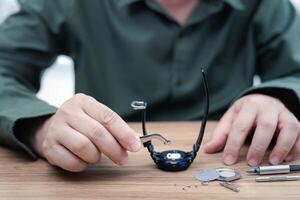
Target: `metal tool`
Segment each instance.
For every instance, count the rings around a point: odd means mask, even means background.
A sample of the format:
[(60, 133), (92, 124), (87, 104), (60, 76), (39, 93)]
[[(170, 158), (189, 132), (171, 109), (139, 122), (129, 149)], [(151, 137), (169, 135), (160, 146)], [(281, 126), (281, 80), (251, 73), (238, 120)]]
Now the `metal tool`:
[(248, 170), (247, 171), (248, 173), (253, 174), (277, 174), (290, 173), (292, 171), (300, 171), (300, 165), (275, 165), (271, 166), (262, 166), (251, 168)]
[(202, 184), (206, 184), (211, 181), (217, 180), (217, 179), (219, 176), (218, 171), (217, 173), (216, 169), (209, 169), (207, 170), (203, 170), (199, 171), (195, 174), (195, 178), (201, 182)]
[(235, 192), (239, 192), (240, 191), (239, 187), (231, 183), (227, 182), (220, 182), (219, 184), (222, 186)]
[(235, 169), (227, 168), (219, 168), (215, 170), (218, 172), (219, 176), (217, 179), (217, 180), (224, 181), (228, 182), (240, 179), (241, 177), (241, 175), (239, 171)]
[(155, 133), (153, 134), (145, 135), (140, 137), (140, 139), (143, 144), (148, 142), (154, 139), (158, 140), (165, 144), (166, 145), (172, 144), (170, 143), (172, 142), (161, 135), (157, 133)]
[(241, 175), (239, 171), (234, 169), (228, 168), (218, 168), (214, 169), (211, 169), (198, 171), (195, 175), (195, 178), (201, 182), (202, 183), (206, 183), (211, 181), (220, 180), (218, 181), (228, 182), (240, 179), (241, 177)]
[(283, 181), (296, 181), (300, 180), (300, 176), (296, 176), (296, 175), (294, 176), (270, 176), (258, 177), (254, 180), (257, 182), (268, 182)]

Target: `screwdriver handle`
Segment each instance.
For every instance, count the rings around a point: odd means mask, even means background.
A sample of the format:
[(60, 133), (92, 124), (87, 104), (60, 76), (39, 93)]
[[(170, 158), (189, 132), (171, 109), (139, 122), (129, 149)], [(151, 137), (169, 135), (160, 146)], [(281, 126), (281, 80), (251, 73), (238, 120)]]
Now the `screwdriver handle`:
[(290, 171), (300, 171), (300, 165), (290, 165)]

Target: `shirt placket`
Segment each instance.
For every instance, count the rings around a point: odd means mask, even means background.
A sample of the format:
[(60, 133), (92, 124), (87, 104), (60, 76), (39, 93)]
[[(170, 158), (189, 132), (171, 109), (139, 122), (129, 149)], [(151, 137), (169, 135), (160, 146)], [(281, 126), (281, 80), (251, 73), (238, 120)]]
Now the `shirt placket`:
[(198, 6), (193, 12), (187, 21), (185, 25), (182, 26), (175, 21), (174, 18), (164, 11), (158, 4), (151, 0), (147, 0), (145, 1), (149, 8), (163, 15), (170, 20), (170, 23), (176, 24), (175, 33), (174, 43), (172, 46), (172, 54), (170, 64), (170, 99), (171, 101), (175, 100), (184, 95), (186, 87), (185, 87), (191, 77), (187, 77), (188, 64), (189, 54), (191, 46), (193, 42), (189, 34), (196, 34), (191, 30), (192, 26), (198, 25), (205, 20), (205, 19), (221, 10), (223, 5), (221, 1), (217, 1), (209, 2), (205, 1), (201, 2)]
[(177, 32), (173, 48), (171, 74), (171, 99), (175, 99), (182, 94), (182, 89), (187, 80), (187, 76), (186, 78), (184, 69), (186, 69), (187, 62), (188, 56), (188, 51), (186, 47), (186, 43), (188, 39), (189, 38), (185, 37), (186, 34), (185, 29), (186, 28), (182, 27)]

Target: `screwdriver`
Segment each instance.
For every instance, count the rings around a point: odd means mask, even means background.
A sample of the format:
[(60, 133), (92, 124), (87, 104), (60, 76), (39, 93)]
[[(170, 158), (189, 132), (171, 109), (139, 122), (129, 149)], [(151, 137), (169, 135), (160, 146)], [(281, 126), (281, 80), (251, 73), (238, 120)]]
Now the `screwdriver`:
[(264, 176), (262, 177), (258, 177), (254, 180), (257, 182), (268, 182), (283, 181), (296, 181), (300, 180), (300, 176), (266, 176), (268, 177)]
[(272, 166), (260, 166), (248, 169), (247, 172), (251, 174), (260, 174), (258, 175), (267, 174), (279, 174), (290, 173), (292, 171), (300, 171), (300, 165), (274, 165)]

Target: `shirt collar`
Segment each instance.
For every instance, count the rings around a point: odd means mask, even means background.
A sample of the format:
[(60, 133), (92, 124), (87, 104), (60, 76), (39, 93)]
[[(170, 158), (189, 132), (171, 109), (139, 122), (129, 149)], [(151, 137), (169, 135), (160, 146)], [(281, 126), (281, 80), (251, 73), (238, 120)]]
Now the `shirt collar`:
[(117, 4), (121, 7), (135, 3), (140, 1), (144, 1), (142, 0), (117, 0)]
[[(243, 0), (216, 0), (218, 1), (222, 1), (228, 4), (235, 9), (239, 10), (243, 10), (245, 6), (243, 2)], [(117, 0), (117, 2), (121, 7), (124, 6), (132, 4), (137, 2), (144, 1), (146, 0)], [(205, 0), (208, 1), (212, 1), (210, 0)]]
[(221, 0), (219, 1), (223, 1), (228, 4), (235, 9), (239, 10), (243, 10), (245, 8), (245, 4), (244, 4), (243, 0)]

